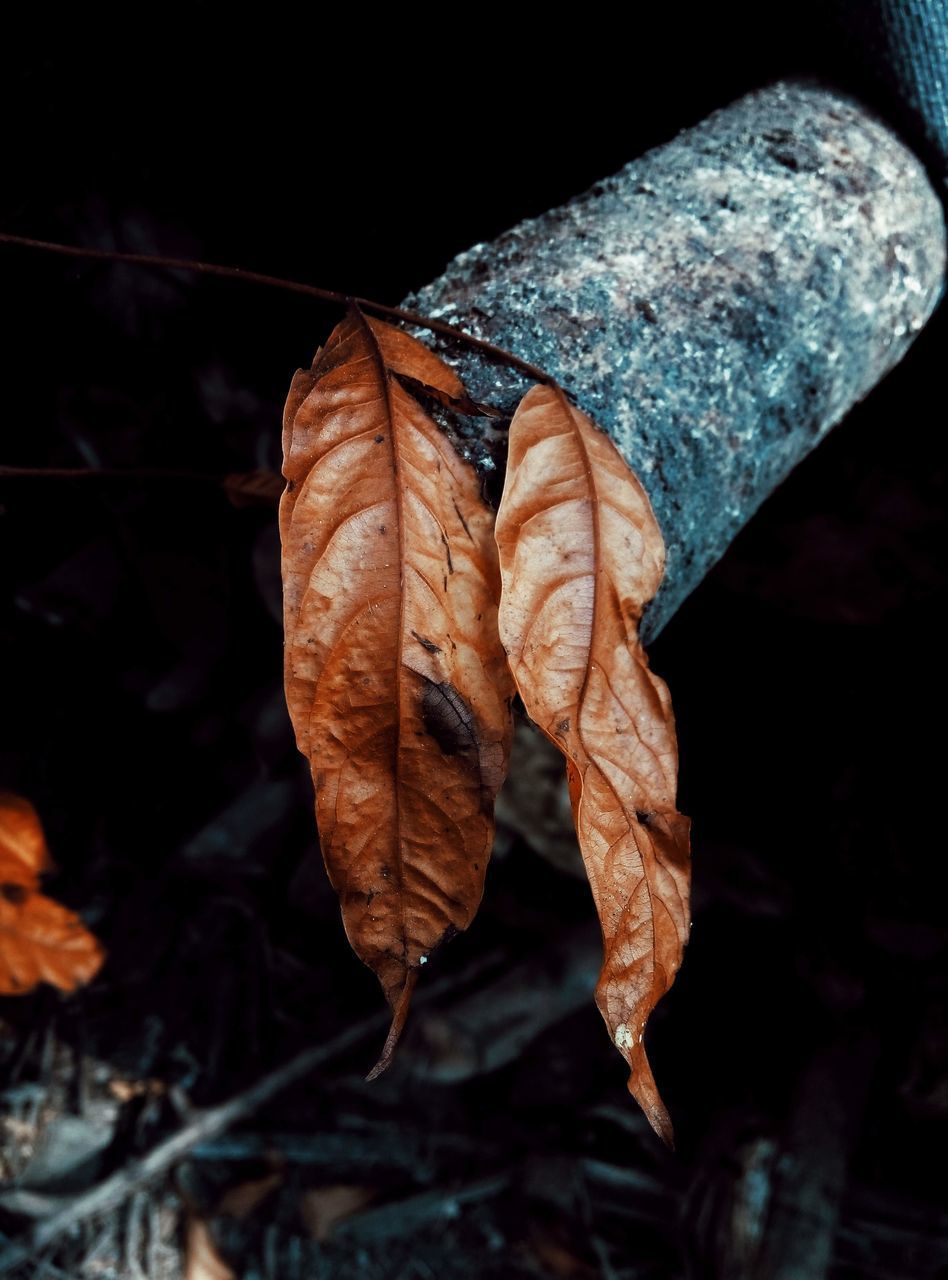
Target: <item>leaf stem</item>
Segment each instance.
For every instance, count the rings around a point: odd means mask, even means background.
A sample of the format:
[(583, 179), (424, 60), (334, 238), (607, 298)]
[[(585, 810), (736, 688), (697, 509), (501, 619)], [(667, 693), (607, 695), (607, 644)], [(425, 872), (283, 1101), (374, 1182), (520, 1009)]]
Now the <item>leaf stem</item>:
[(57, 478), (66, 479), (99, 477), (109, 479), (115, 478), (130, 479), (180, 479), (221, 484), (227, 477), (223, 474), (199, 472), (170, 468), (104, 468), (26, 467), (1, 465), (0, 478), (15, 477)]
[(314, 297), (325, 302), (344, 306), (353, 302), (365, 310), (451, 338), (517, 370), (533, 380), (543, 383), (551, 381), (549, 375), (531, 363), (484, 339), (479, 338), (448, 322), (366, 298), (285, 278), (223, 264), (159, 255), (100, 249), (47, 241), (0, 231), (0, 242), (70, 257), (130, 264), (169, 270), (180, 270), (267, 286)]

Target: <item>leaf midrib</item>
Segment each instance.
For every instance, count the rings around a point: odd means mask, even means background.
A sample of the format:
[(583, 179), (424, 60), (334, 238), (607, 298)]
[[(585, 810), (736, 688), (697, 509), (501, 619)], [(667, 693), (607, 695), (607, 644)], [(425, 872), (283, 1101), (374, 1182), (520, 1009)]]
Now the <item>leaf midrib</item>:
[(401, 472), (399, 452), (396, 441), (396, 417), (392, 397), (392, 380), (377, 337), (363, 315), (357, 313), (360, 325), (369, 345), (384, 391), (395, 498), (396, 521), (398, 530), (399, 595), (395, 666), (396, 700), (396, 721), (393, 756), (395, 821), (395, 852), (398, 910), (406, 976), (408, 969), (408, 946), (404, 866), (402, 842), (401, 785), (401, 744), (403, 717), (403, 655), (406, 595), (404, 579), (405, 553), (404, 507), (401, 489)]
[[(601, 602), (600, 577), (602, 570), (602, 548), (598, 489), (592, 464), (576, 412), (560, 387), (556, 389), (556, 394), (564, 407), (579, 450), (585, 473), (590, 505), (594, 562), (593, 577), (593, 597), (589, 638), (589, 654), (582, 684), (576, 702), (576, 733), (588, 761), (594, 764), (614, 797), (629, 826), (630, 834), (635, 830), (626, 807), (607, 774), (599, 766), (594, 754), (587, 750), (583, 735), (583, 707), (593, 664), (593, 653)], [(657, 966), (657, 953), (655, 919), (655, 897), (643, 857), (640, 852), (643, 879), (650, 904), (648, 923), (651, 945), (651, 970), (653, 977)], [(584, 789), (580, 793), (579, 806), (583, 805)]]

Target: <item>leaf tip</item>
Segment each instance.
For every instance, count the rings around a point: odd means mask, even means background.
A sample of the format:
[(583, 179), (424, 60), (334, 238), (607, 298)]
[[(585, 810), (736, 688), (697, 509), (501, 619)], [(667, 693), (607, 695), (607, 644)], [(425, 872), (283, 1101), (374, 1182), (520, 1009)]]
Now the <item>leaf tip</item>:
[(406, 974), (404, 983), (396, 1001), (391, 1001), (393, 1009), (392, 1021), (384, 1044), (378, 1060), (366, 1077), (366, 1082), (372, 1082), (388, 1069), (393, 1059), (407, 1016), (419, 972), (418, 968), (411, 968)]
[(649, 1064), (643, 1050), (628, 1060), (631, 1069), (628, 1081), (628, 1090), (641, 1108), (652, 1129), (671, 1152), (675, 1150), (674, 1130), (669, 1113), (661, 1098)]

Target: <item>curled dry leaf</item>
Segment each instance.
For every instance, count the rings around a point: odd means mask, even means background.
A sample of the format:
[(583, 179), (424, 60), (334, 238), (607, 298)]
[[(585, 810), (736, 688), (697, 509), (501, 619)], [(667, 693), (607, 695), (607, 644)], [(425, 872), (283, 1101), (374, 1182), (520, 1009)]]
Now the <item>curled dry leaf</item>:
[(22, 797), (0, 792), (0, 994), (26, 994), (43, 980), (69, 992), (93, 979), (104, 959), (103, 949), (76, 914), (39, 892), (39, 876), (52, 867), (40, 821), (32, 805)]
[(649, 1013), (671, 984), (680, 963), (689, 928), (689, 822), (676, 811), (677, 748), (669, 696), (665, 684), (650, 671), (636, 632), (643, 608), (658, 588), (664, 569), (664, 544), (645, 492), (607, 436), (572, 405), (559, 387), (538, 385), (526, 394), (511, 424), (507, 481), (496, 524), (503, 587), (499, 618), (501, 637), (528, 713), (565, 755), (577, 833), (604, 938), (604, 962), (595, 997), (614, 1041), (631, 1068), (629, 1087), (659, 1135), (671, 1143), (671, 1123), (656, 1087), (643, 1045), (643, 1030)]
[(480, 495), (477, 477), (399, 379), (404, 377), (459, 399), (458, 378), (419, 342), (354, 310), (335, 330), (309, 370), (296, 373), (284, 418), (284, 474), (288, 483), (280, 511), (284, 587), (286, 696), (299, 747), (310, 762), (315, 786), (317, 823), (328, 874), (340, 897), (345, 928), (353, 948), (378, 976), (395, 1016), (378, 1070), (387, 1064), (404, 1019), (417, 973), (439, 942), (469, 925), (480, 901), (493, 834), (493, 801), (507, 769), (512, 687), (495, 625), (499, 580), (490, 512)]

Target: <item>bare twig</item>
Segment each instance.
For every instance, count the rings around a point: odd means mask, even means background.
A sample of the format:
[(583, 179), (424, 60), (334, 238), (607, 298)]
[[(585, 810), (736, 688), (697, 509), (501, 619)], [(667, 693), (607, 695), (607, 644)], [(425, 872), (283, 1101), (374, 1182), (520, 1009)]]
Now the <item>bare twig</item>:
[(353, 302), (365, 310), (451, 338), (476, 349), (539, 382), (548, 382), (549, 374), (510, 352), (445, 321), (342, 292), (228, 265), (157, 255), (98, 249), (52, 242), (0, 232), (0, 242), (72, 257), (191, 272), (242, 281), (304, 294), (332, 304), (347, 305)]
[(170, 468), (82, 468), (0, 466), (0, 478), (55, 478), (62, 479), (91, 478), (110, 479), (117, 478), (142, 480), (161, 479), (179, 479), (222, 484), (226, 478), (225, 474), (206, 473)]
[(224, 1133), (230, 1126), (254, 1113), (273, 1098), (319, 1067), (357, 1047), (367, 1039), (386, 1031), (390, 1019), (386, 1010), (351, 1027), (327, 1043), (309, 1048), (223, 1103), (197, 1112), (190, 1121), (151, 1150), (33, 1226), (22, 1240), (13, 1242), (0, 1252), (0, 1274), (7, 1274), (69, 1230), (93, 1217), (116, 1209), (130, 1196), (163, 1176), (199, 1143), (208, 1141)]
[[(272, 1099), (309, 1074), (387, 1030), (391, 1019), (387, 1009), (345, 1030), (329, 1042), (305, 1050), (224, 1103), (195, 1112), (181, 1128), (143, 1155), (34, 1225), (24, 1238), (0, 1249), (0, 1275), (7, 1274), (75, 1226), (119, 1207), (128, 1197), (164, 1176), (198, 1144), (209, 1142), (226, 1132), (232, 1125), (252, 1115)], [(492, 952), (467, 967), (460, 975), (449, 975), (419, 993), (418, 1004), (434, 1000), (453, 987), (474, 981), (498, 964), (498, 952)]]

